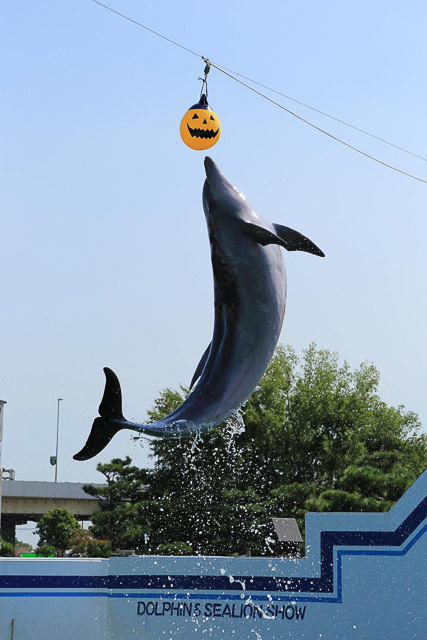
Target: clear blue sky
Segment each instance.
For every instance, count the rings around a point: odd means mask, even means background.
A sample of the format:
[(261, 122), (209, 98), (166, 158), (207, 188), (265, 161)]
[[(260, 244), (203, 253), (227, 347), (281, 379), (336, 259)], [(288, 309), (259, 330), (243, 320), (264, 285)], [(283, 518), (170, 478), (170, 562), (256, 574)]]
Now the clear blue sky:
[[(160, 389), (188, 382), (212, 334), (213, 298), (209, 247), (201, 203), (204, 153), (186, 149), (178, 134), (180, 117), (198, 99), (203, 62), (86, 0), (18, 0), (1, 6), (0, 199), (1, 227), (0, 398), (8, 402), (5, 409), (3, 466), (16, 469), (16, 479), (52, 480), (55, 473), (48, 460), (55, 450), (56, 400), (61, 397), (59, 481), (100, 481), (95, 463), (128, 454), (140, 465), (147, 463), (148, 445), (132, 442), (130, 432), (120, 433), (96, 459), (81, 464), (71, 459), (85, 442), (103, 392), (103, 365), (115, 369), (122, 383), (126, 416), (142, 421)], [(381, 397), (390, 405), (405, 405), (427, 422), (426, 365), (427, 186), (386, 169), (326, 138), (212, 69), (209, 79), (209, 100), (222, 121), (222, 138), (210, 152), (221, 168), (265, 217), (303, 232), (327, 253), (324, 261), (306, 254), (284, 254), (288, 273), (288, 307), (281, 341), (301, 351), (311, 342), (336, 351), (354, 367), (367, 359), (381, 370)], [(427, 157), (426, 4), (420, 1), (220, 1), (210, 5), (198, 2), (106, 0), (107, 4), (217, 62)], [(284, 105), (373, 155), (427, 179), (427, 163), (410, 157), (279, 97)]]

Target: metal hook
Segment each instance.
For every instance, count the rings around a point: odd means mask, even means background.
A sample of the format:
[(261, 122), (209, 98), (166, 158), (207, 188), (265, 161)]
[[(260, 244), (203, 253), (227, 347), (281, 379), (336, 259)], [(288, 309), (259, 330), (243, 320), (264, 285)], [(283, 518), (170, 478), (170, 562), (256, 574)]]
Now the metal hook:
[(208, 96), (208, 90), (207, 77), (210, 71), (211, 64), (210, 63), (209, 59), (202, 57), (202, 58), (205, 63), (204, 74), (204, 78), (200, 77), (199, 78), (202, 82), (202, 87), (200, 95), (200, 98), (204, 92), (207, 98)]

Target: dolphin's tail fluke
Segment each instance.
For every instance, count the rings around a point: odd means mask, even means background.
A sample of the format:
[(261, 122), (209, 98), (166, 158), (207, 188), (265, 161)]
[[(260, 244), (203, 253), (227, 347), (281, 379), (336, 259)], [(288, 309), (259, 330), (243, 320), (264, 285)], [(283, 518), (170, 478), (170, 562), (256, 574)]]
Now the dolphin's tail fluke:
[(99, 409), (100, 416), (94, 420), (88, 439), (82, 450), (73, 456), (74, 459), (81, 461), (90, 459), (102, 451), (116, 433), (124, 427), (119, 421), (125, 421), (122, 412), (122, 398), (120, 384), (116, 374), (110, 369), (106, 367), (104, 371), (106, 378), (105, 388), (102, 400)]
[(94, 420), (87, 442), (82, 449), (82, 450), (73, 456), (74, 459), (80, 461), (88, 460), (101, 452), (117, 432), (123, 428), (120, 424), (115, 424), (112, 422), (99, 417)]
[(104, 393), (99, 408), (99, 413), (101, 418), (110, 419), (124, 420), (122, 412), (122, 397), (120, 383), (115, 373), (107, 367), (105, 366), (104, 371), (106, 378)]

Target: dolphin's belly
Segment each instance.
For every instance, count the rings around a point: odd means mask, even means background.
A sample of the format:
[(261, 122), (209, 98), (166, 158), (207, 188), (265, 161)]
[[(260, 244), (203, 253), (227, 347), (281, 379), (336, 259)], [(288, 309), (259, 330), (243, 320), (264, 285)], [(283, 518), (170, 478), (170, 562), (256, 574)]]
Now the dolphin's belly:
[(220, 416), (230, 407), (237, 408), (248, 399), (262, 377), (274, 353), (281, 331), (286, 307), (286, 275), (279, 247), (270, 246), (262, 249), (263, 253), (272, 255), (275, 260), (270, 260), (245, 270), (239, 276), (241, 296), (239, 296), (238, 313), (235, 324), (230, 322), (227, 326), (221, 350), (216, 359), (211, 375), (217, 379), (219, 371), (227, 371), (227, 383), (218, 398), (216, 413)]
[(223, 300), (216, 301), (215, 330), (210, 354), (198, 383), (188, 398), (169, 418), (175, 420), (188, 420), (203, 429), (204, 424), (211, 426), (220, 423), (247, 400), (262, 377), (272, 357), (280, 335), (284, 317), (286, 302), (286, 275), (280, 249), (274, 246), (260, 247), (260, 258), (250, 265), (235, 265), (235, 299), (228, 305)]

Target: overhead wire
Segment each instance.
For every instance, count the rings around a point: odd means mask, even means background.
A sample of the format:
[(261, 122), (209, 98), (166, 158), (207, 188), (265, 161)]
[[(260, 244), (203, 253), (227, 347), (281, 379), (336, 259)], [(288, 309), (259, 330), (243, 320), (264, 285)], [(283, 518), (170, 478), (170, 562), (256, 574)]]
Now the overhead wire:
[(423, 183), (427, 184), (427, 181), (414, 175), (404, 171), (373, 156), (350, 144), (337, 137), (307, 120), (264, 94), (225, 71), (210, 61), (211, 66), (220, 71), (232, 79), (273, 104), (313, 128), (347, 147), (372, 160), (397, 172), (412, 178)]
[(135, 20), (124, 14), (114, 9), (109, 6), (102, 3), (97, 0), (89, 0), (92, 2), (106, 9), (115, 14), (136, 25), (155, 35), (184, 50), (200, 58), (204, 57), (196, 52), (169, 38), (158, 32)]
[(427, 158), (413, 152), (380, 137), (363, 129), (334, 116), (294, 98), (277, 90), (226, 67), (217, 63), (215, 67), (229, 72), (234, 75), (244, 79), (271, 92), (281, 96), (312, 111), (320, 114), (332, 120), (344, 125), (379, 141), (423, 161), (427, 162)]
[(401, 174), (423, 183), (427, 184), (427, 180), (421, 178), (383, 161), (348, 143), (318, 126), (294, 112), (238, 78), (237, 76), (277, 94), (320, 114), (382, 142), (414, 157), (427, 162), (427, 158), (417, 154), (366, 131), (349, 123), (280, 92), (217, 63), (170, 38), (148, 27), (142, 23), (128, 16), (97, 0), (89, 0), (92, 2), (119, 16), (141, 28), (162, 39), (201, 59), (206, 63), (208, 63), (216, 69), (233, 80), (309, 126), (350, 149), (376, 162)]

